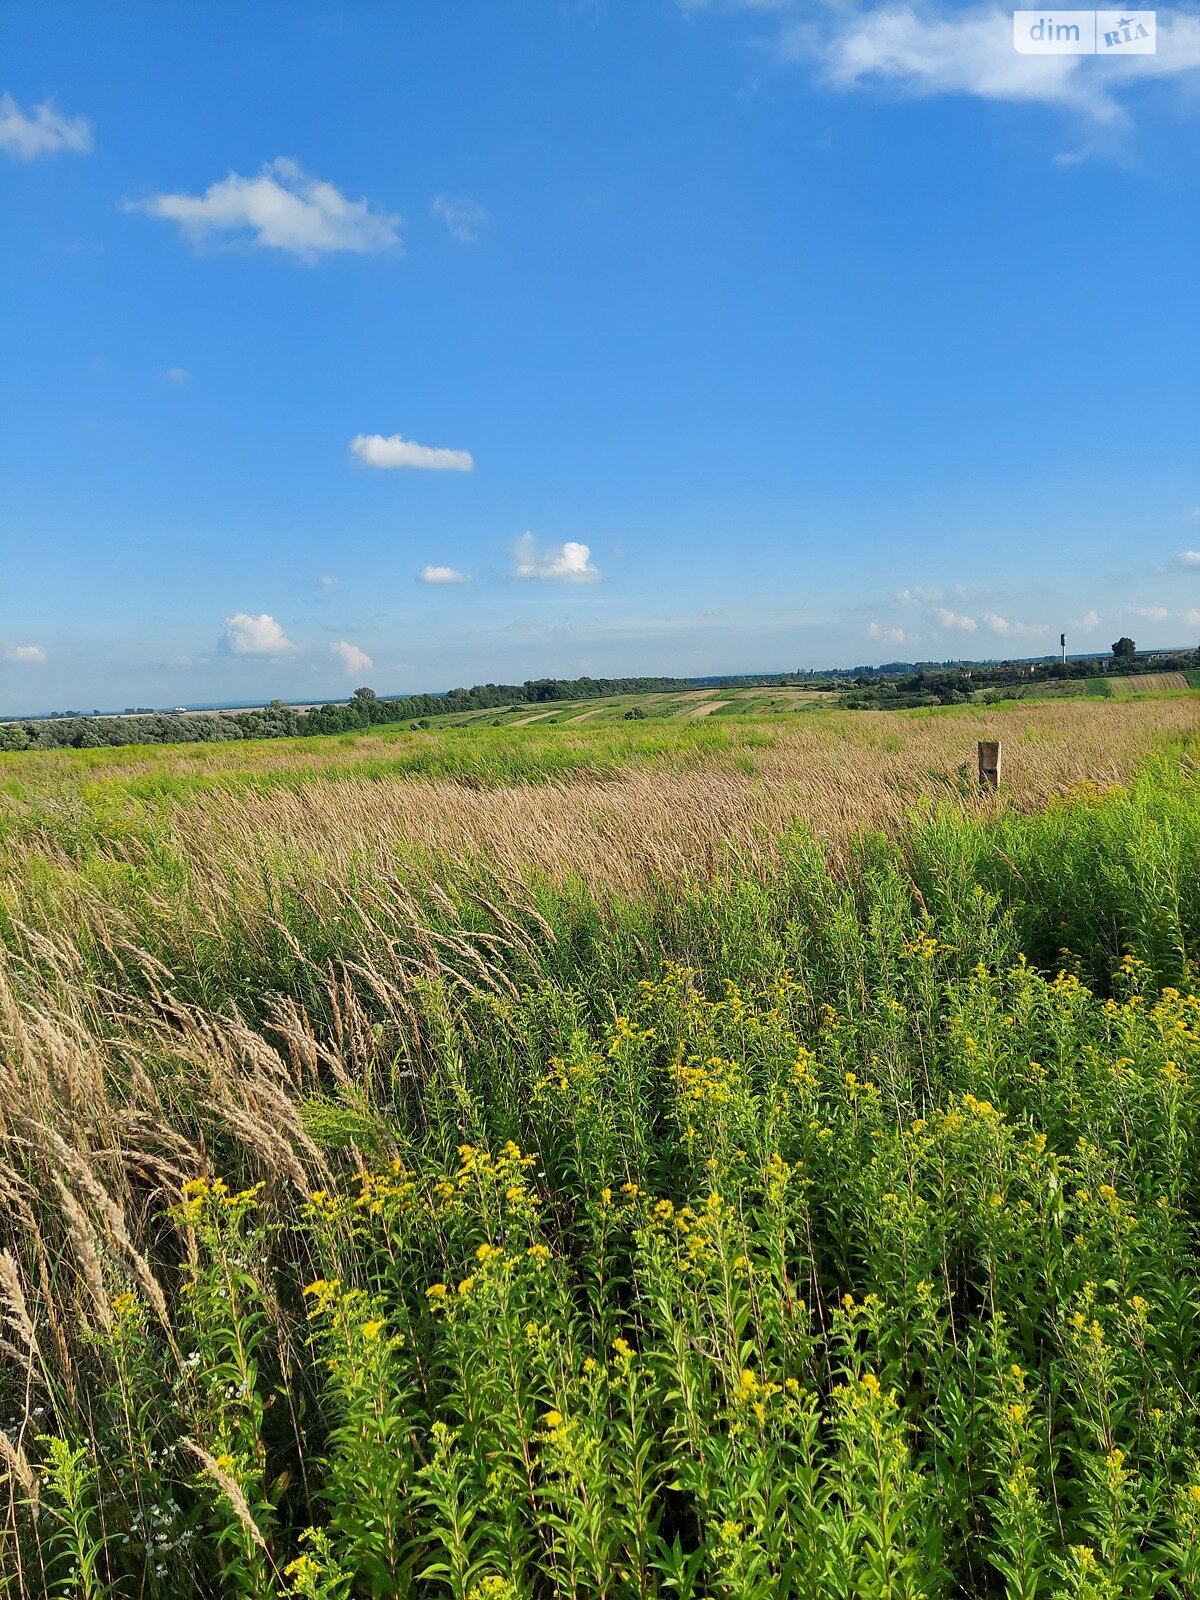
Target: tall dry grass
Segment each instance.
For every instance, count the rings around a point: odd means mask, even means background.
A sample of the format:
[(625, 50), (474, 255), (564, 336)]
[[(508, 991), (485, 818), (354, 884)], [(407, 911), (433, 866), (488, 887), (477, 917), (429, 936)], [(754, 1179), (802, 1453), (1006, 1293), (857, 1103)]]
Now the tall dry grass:
[[(311, 750), (270, 749), (270, 770), (289, 782), (172, 785), (197, 765), (166, 753), (108, 765), (16, 756), (6, 762), (5, 867), (0, 908), (0, 1466), (10, 1507), (0, 1563), (18, 1561), (18, 1503), (37, 1490), (35, 1440), (46, 1416), (84, 1416), (95, 1401), (93, 1339), (112, 1336), (113, 1296), (128, 1287), (149, 1309), (165, 1348), (178, 1356), (176, 1299), (189, 1239), (162, 1220), (188, 1180), (211, 1171), (266, 1184), (281, 1206), (334, 1182), (336, 1172), (404, 1153), (417, 1141), (488, 1137), (484, 1100), (537, 1074), (555, 1043), (613, 1013), (620, 995), (671, 957), (716, 975), (769, 964), (790, 918), (799, 917), (831, 983), (849, 983), (832, 918), (822, 927), (826, 875), (876, 871), (864, 829), (905, 837), (912, 814), (937, 802), (973, 839), (1081, 784), (1117, 785), (1154, 752), (1197, 731), (1193, 702), (1089, 702), (898, 718), (867, 714), (740, 731), (696, 764), (694, 745), (630, 747), (617, 767), (531, 782), (498, 784), (484, 754), (471, 781), (325, 771)], [(1006, 790), (998, 800), (978, 796), (974, 780), (975, 739), (1004, 739)], [(938, 875), (905, 854), (896, 881), (923, 915)], [(237, 752), (219, 751), (207, 775), (235, 775)], [(38, 1573), (19, 1570), (14, 1592), (38, 1595)], [(280, 1350), (295, 1336), (276, 1305)], [(1071, 893), (1088, 894), (1082, 868)]]
[(675, 770), (668, 765), (629, 764), (610, 776), (477, 788), (442, 780), (343, 782), (270, 789), (249, 802), (223, 794), (208, 794), (178, 815), (182, 849), (190, 861), (209, 860), (224, 839), (245, 842), (239, 853), (253, 861), (274, 844), (343, 868), (354, 859), (379, 860), (401, 847), (495, 862), (505, 872), (579, 877), (592, 888), (637, 894), (651, 881), (682, 880), (709, 871), (722, 856), (764, 864), (778, 835), (795, 826), (837, 843), (865, 828), (893, 829), (925, 801), (950, 802), (971, 810), (980, 804), (976, 780), (976, 741), (1001, 734), (1005, 744), (1005, 805), (1036, 808), (1077, 782), (1118, 783), (1165, 740), (1197, 730), (1195, 702), (1153, 703), (1142, 717), (1103, 702), (1078, 708), (1056, 705), (1014, 707), (1008, 714), (904, 719), (868, 713), (824, 727), (808, 723), (764, 736), (762, 744), (723, 752), (714, 765)]
[[(380, 743), (365, 736), (314, 752), (315, 739), (238, 748), (138, 751), (123, 760), (108, 752), (56, 752), (8, 758), (5, 765), (11, 888), (19, 895), (31, 859), (70, 871), (106, 861), (141, 870), (169, 856), (196, 901), (235, 892), (244, 909), (262, 899), (262, 863), (289, 853), (341, 877), (356, 863), (378, 864), (416, 853), (489, 861), (502, 871), (582, 878), (591, 887), (638, 893), (649, 882), (703, 875), (723, 853), (760, 861), (774, 838), (794, 825), (836, 842), (865, 828), (893, 828), (924, 801), (976, 806), (975, 743), (1000, 736), (1005, 746), (1004, 805), (1033, 808), (1077, 782), (1118, 783), (1163, 742), (1196, 731), (1196, 701), (1174, 699), (1131, 706), (1106, 702), (1018, 704), (978, 711), (809, 717), (786, 727), (748, 721), (700, 743), (678, 724), (645, 735), (621, 730), (617, 747), (610, 729), (523, 731), (449, 731), (440, 739), (457, 750), (458, 777), (395, 774), (371, 764)], [(515, 764), (495, 758), (529, 741), (532, 781), (504, 781)], [(564, 775), (546, 755), (569, 750), (576, 765)], [(432, 768), (438, 765), (438, 737), (423, 735)]]

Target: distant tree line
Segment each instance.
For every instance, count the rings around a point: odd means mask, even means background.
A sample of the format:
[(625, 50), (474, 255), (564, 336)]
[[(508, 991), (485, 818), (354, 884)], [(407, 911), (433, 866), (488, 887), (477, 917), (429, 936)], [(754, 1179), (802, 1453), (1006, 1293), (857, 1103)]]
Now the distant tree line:
[(1125, 635), (1113, 643), (1110, 656), (1073, 656), (1064, 663), (1057, 655), (1033, 660), (978, 662), (959, 658), (940, 661), (898, 661), (839, 669), (800, 669), (783, 673), (699, 678), (691, 680), (692, 687), (744, 688), (792, 687), (846, 692), (855, 688), (878, 688), (898, 692), (932, 692), (931, 686), (961, 687), (969, 679), (974, 688), (1068, 679), (1083, 679), (1114, 672), (1124, 674), (1194, 669), (1200, 665), (1200, 650), (1166, 651), (1145, 650), (1139, 654), (1134, 640)]
[(898, 709), (939, 704), (956, 704), (972, 700), (982, 691), (994, 691), (992, 698), (1003, 699), (1006, 690), (1051, 682), (1094, 679), (1171, 671), (1188, 671), (1200, 667), (1200, 650), (1136, 653), (1136, 643), (1126, 635), (1113, 643), (1111, 656), (1017, 662), (985, 663), (948, 663), (939, 667), (924, 666), (919, 672), (889, 674), (857, 672), (851, 680), (829, 685), (843, 689), (842, 706), (849, 709)]
[(431, 718), (457, 712), (505, 708), (556, 701), (572, 701), (619, 694), (677, 692), (689, 688), (688, 680), (671, 677), (646, 677), (603, 679), (587, 677), (575, 680), (537, 679), (519, 685), (489, 684), (453, 689), (447, 693), (382, 699), (371, 688), (358, 688), (347, 703), (320, 705), (305, 712), (274, 699), (263, 710), (200, 714), (158, 713), (111, 716), (67, 715), (0, 724), (0, 751), (64, 747), (97, 748), (133, 744), (183, 743), (241, 739), (260, 739), (357, 731), (380, 725), (406, 723), (421, 725)]

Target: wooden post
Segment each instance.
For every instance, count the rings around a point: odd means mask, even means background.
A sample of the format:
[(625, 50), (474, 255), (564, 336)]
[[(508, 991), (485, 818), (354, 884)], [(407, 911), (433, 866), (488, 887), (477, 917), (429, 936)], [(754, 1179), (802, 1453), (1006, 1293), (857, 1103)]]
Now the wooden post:
[(985, 792), (997, 790), (1000, 780), (1001, 758), (1001, 745), (999, 741), (978, 741), (978, 772), (980, 789)]

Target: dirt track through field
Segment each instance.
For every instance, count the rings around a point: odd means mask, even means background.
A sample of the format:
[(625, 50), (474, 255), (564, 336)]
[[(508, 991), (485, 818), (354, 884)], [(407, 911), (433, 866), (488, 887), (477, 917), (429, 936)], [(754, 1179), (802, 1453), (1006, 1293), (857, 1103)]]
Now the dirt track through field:
[(508, 726), (522, 726), (541, 721), (558, 714), (559, 708), (555, 707), (548, 710), (531, 715), (515, 719)]

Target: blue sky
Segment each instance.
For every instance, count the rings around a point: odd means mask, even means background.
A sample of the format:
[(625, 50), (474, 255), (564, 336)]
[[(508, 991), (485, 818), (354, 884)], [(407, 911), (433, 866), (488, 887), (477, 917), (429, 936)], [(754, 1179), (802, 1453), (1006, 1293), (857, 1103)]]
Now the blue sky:
[(1158, 56), (1115, 60), (1019, 57), (1003, 7), (863, 0), (439, 3), (8, 4), (4, 5), (0, 164), (5, 197), (0, 707), (9, 712), (342, 694), (364, 681), (387, 693), (551, 674), (716, 673), (895, 659), (1042, 652), (1066, 627), (1072, 647), (1195, 642), (1200, 626), (1200, 7), (1160, 9)]

